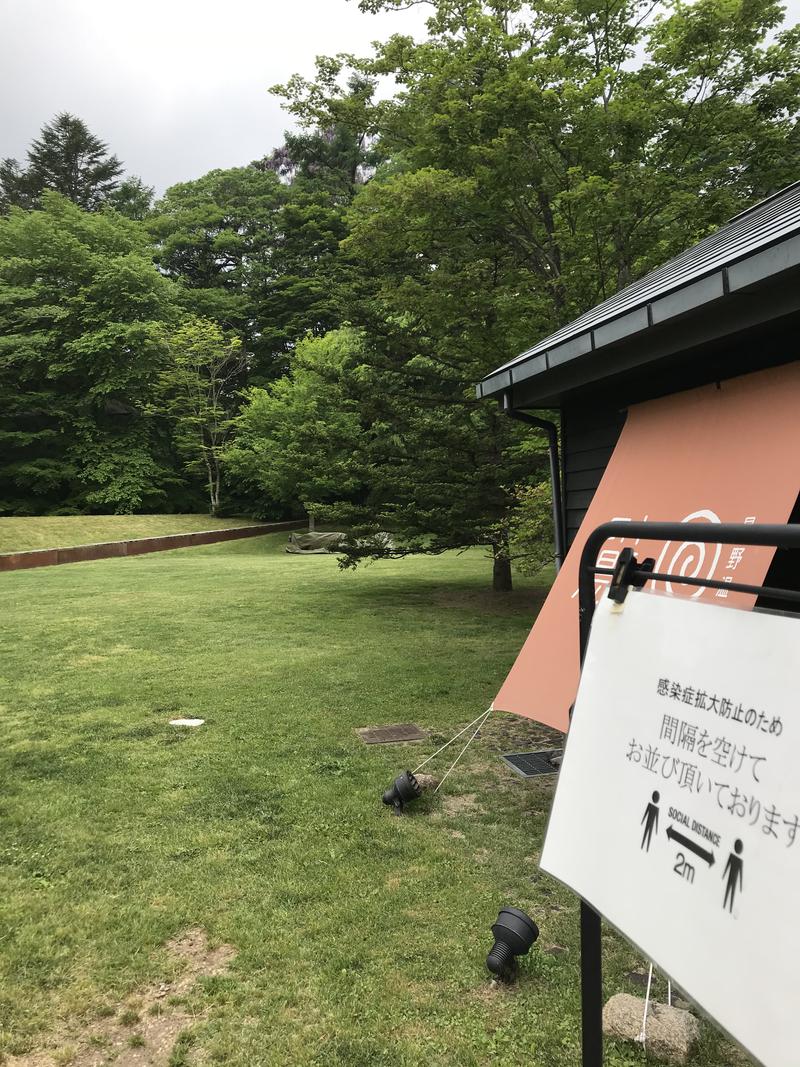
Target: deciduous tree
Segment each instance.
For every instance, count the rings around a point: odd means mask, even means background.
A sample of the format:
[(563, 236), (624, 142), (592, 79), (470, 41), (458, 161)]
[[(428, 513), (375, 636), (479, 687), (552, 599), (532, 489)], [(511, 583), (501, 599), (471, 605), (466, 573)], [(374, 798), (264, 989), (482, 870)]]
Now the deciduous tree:
[(195, 317), (185, 321), (167, 335), (168, 363), (160, 378), (163, 399), (160, 410), (169, 416), (173, 438), (189, 472), (202, 472), (207, 488), (210, 513), (217, 514), (221, 503), (221, 457), (232, 431), (238, 389), (241, 385), (245, 362), (240, 338), (226, 334), (218, 324), (212, 321)]
[(168, 491), (178, 499), (183, 483), (171, 461), (169, 439), (146, 413), (165, 352), (162, 336), (164, 325), (178, 316), (172, 285), (156, 271), (147, 238), (140, 225), (113, 212), (88, 214), (57, 193), (44, 191), (40, 210), (26, 211), (14, 208), (0, 226), (0, 512), (38, 514), (56, 510), (134, 511), (166, 503)]
[[(428, 40), (394, 36), (365, 60), (345, 56), (320, 60), (315, 81), (293, 78), (285, 88), (289, 110), (302, 122), (322, 128), (344, 117), (342, 85), (349, 67), (365, 78), (393, 77), (401, 91), (390, 100), (366, 100), (357, 119), (377, 136), (385, 162), (353, 202), (344, 250), (351, 268), (344, 304), (348, 318), (366, 332), (373, 395), (382, 398), (382, 445), (373, 447), (369, 504), (375, 517), (392, 514), (401, 544), (410, 551), (485, 540), (492, 532), (496, 562), (508, 558), (504, 537), (521, 480), (520, 436), (490, 405), (474, 401), (473, 385), (488, 371), (709, 232), (732, 214), (797, 176), (800, 50), (798, 29), (778, 31), (782, 10), (776, 0), (664, 0), (543, 0), (535, 5), (516, 0), (432, 0)], [(403, 6), (400, 0), (362, 0), (364, 11)], [(535, 460), (527, 473), (531, 484), (540, 482)]]
[(250, 389), (236, 423), (236, 439), (225, 455), (226, 471), (253, 494), (263, 515), (274, 514), (276, 509), (295, 514), (302, 508), (313, 514), (333, 502), (360, 501), (366, 493), (364, 478), (368, 473), (368, 428), (363, 422), (359, 392), (356, 386), (365, 357), (364, 337), (351, 328), (342, 328), (323, 337), (302, 339), (291, 359), (290, 373), (266, 387)]

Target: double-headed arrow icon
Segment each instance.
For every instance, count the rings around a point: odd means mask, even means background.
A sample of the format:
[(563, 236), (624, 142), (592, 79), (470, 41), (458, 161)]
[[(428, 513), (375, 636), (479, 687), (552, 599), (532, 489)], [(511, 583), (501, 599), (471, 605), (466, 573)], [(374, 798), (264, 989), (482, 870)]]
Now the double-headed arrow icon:
[(670, 825), (665, 833), (668, 839), (674, 840), (690, 850), (709, 865), (709, 867), (713, 865), (715, 861), (713, 852), (704, 849), (698, 844), (685, 836), (675, 829)]

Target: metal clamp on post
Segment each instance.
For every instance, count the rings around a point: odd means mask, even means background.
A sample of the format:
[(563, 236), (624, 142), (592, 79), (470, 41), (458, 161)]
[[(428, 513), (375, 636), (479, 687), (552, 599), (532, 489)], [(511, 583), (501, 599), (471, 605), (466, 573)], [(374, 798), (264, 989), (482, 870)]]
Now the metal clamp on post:
[(647, 558), (639, 564), (638, 559), (631, 548), (623, 548), (620, 554), (612, 576), (608, 594), (608, 597), (618, 604), (623, 604), (625, 600), (630, 587), (641, 589), (648, 579), (648, 574), (653, 571), (655, 563), (654, 558)]

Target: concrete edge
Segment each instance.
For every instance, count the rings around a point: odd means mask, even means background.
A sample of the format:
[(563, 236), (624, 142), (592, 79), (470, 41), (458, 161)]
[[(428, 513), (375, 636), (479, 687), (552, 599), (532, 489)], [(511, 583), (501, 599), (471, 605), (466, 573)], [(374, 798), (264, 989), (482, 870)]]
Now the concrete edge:
[(47, 549), (30, 550), (0, 554), (0, 572), (135, 555), (197, 546), (263, 535), (276, 532), (305, 528), (305, 521), (292, 521), (161, 536)]

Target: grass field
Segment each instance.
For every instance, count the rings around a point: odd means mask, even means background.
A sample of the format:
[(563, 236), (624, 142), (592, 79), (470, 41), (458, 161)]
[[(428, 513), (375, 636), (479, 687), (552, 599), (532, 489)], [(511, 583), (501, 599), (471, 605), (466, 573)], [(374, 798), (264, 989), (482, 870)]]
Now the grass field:
[[(544, 737), (544, 730), (512, 717), (496, 716), (439, 795), (419, 802), (415, 814), (395, 819), (378, 798), (391, 779), (488, 706), (546, 591), (529, 583), (507, 598), (489, 592), (490, 565), (480, 552), (380, 564), (343, 575), (332, 558), (285, 556), (281, 534), (217, 546), (5, 574), (0, 741), (0, 1047), (13, 1065), (95, 1064), (115, 1055), (118, 1064), (324, 1065), (328, 1067), (515, 1064), (573, 1067), (579, 1063), (578, 904), (536, 867), (553, 780), (521, 780), (496, 755)], [(508, 903), (522, 907), (538, 920), (542, 932), (515, 989), (490, 988), (484, 963), (497, 910)], [(230, 962), (188, 988), (175, 981), (183, 965), (167, 943), (201, 930)], [(432, 732), (431, 741), (411, 746), (363, 746), (356, 726), (415, 721)], [(606, 937), (606, 991), (642, 992), (624, 975), (643, 964), (618, 938)], [(742, 1061), (709, 1031), (693, 1063), (709, 1067)], [(147, 1044), (156, 1019), (179, 1021), (177, 1043), (157, 1047)], [(639, 1050), (611, 1047), (606, 1062), (615, 1067), (645, 1062)], [(178, 715), (206, 718), (200, 729), (179, 732), (167, 722)]]
[(249, 525), (253, 520), (215, 518), (208, 515), (117, 515), (95, 516), (50, 516), (31, 518), (0, 518), (0, 552), (6, 552), (63, 547), (100, 542), (159, 536)]

